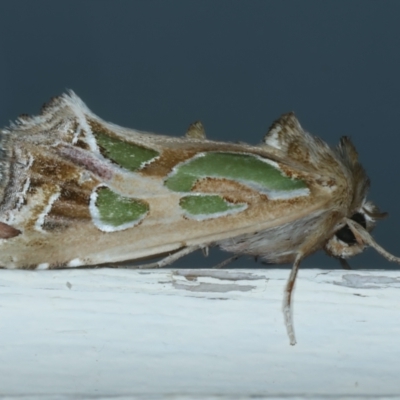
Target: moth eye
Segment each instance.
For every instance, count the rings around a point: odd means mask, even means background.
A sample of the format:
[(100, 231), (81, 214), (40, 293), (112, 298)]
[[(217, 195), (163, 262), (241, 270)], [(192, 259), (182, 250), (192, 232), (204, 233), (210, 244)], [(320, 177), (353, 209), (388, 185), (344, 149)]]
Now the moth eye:
[(345, 243), (352, 245), (356, 243), (356, 240), (354, 235), (348, 226), (348, 225), (343, 226), (340, 230), (336, 232), (335, 236), (340, 240)]
[[(348, 225), (343, 226), (340, 230), (336, 232), (335, 236), (341, 241), (350, 245), (353, 245), (357, 243), (356, 239), (354, 235), (348, 226)], [(353, 220), (358, 223), (365, 228), (366, 228), (366, 220), (364, 215), (360, 213), (356, 213), (350, 218)]]
[(364, 214), (360, 213), (356, 213), (350, 218), (359, 224), (365, 229), (367, 228), (366, 220)]

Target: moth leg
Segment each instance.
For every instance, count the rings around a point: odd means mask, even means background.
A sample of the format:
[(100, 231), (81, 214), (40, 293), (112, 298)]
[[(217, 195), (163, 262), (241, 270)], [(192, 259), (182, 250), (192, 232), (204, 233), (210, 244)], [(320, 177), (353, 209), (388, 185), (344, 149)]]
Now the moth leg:
[(290, 341), (290, 345), (295, 345), (296, 341), (293, 322), (292, 311), (291, 302), (292, 304), (292, 295), (299, 266), (302, 258), (302, 254), (298, 254), (295, 260), (287, 282), (284, 293), (283, 309), (285, 324)]
[(216, 269), (220, 269), (224, 268), (224, 267), (232, 262), (237, 260), (240, 256), (241, 255), (235, 255), (231, 257), (230, 257), (227, 259), (218, 264), (211, 268)]
[(197, 245), (195, 246), (191, 246), (183, 248), (171, 254), (170, 254), (159, 261), (152, 263), (135, 266), (129, 267), (126, 268), (139, 269), (147, 269), (162, 268), (171, 264), (180, 258), (181, 258), (195, 251), (203, 248), (203, 246)]
[(202, 254), (203, 252), (204, 257), (208, 257), (209, 253), (209, 247), (207, 246), (201, 248), (202, 250)]
[(350, 265), (349, 264), (346, 259), (342, 258), (339, 258), (339, 261), (341, 265), (342, 269), (346, 270), (350, 270), (352, 269)]

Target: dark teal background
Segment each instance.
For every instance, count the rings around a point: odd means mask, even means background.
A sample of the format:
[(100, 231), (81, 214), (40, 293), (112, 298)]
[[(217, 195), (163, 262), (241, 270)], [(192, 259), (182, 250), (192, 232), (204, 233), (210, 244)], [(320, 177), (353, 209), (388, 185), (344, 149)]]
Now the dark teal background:
[[(220, 140), (259, 142), (274, 119), (284, 112), (294, 111), (306, 129), (335, 145), (341, 135), (350, 135), (372, 180), (370, 196), (381, 208), (391, 214), (387, 220), (380, 222), (374, 233), (375, 238), (388, 250), (400, 256), (400, 130), (399, 121), (400, 97), (400, 1), (312, 1), (220, 1), (216, 0), (182, 1), (25, 0), (3, 1), (0, 5), (0, 126), (6, 125), (22, 113), (36, 114), (47, 99), (71, 88), (102, 118), (128, 127), (181, 136), (190, 123), (198, 119), (203, 121), (209, 138)], [(356, 268), (391, 268), (395, 266), (369, 250), (354, 259), (350, 263)], [(226, 255), (217, 253), (206, 259), (199, 253), (177, 264), (183, 266), (211, 266)], [(310, 257), (303, 265), (336, 268), (339, 263), (323, 255)], [(253, 260), (243, 257), (235, 266), (260, 267)]]

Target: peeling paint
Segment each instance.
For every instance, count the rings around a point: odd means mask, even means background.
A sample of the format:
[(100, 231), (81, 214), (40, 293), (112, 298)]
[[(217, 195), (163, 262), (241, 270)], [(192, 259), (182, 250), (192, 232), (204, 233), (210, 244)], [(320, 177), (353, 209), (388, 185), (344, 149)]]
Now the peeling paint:
[(236, 291), (246, 292), (256, 288), (256, 286), (250, 285), (227, 284), (215, 283), (206, 283), (202, 282), (195, 285), (189, 285), (179, 282), (173, 282), (172, 284), (176, 289), (180, 289), (195, 292), (221, 293)]
[(238, 272), (230, 270), (229, 271), (213, 270), (199, 270), (195, 269), (191, 270), (184, 269), (186, 270), (177, 270), (173, 271), (173, 276), (182, 276), (189, 280), (196, 280), (200, 277), (206, 277), (218, 279), (223, 280), (233, 281), (244, 280), (266, 280), (265, 276), (244, 272)]
[(373, 289), (388, 288), (386, 287), (400, 288), (400, 278), (394, 278), (386, 276), (374, 275), (347, 274), (342, 276), (342, 281), (335, 281), (334, 284), (341, 286), (349, 287), (354, 288)]

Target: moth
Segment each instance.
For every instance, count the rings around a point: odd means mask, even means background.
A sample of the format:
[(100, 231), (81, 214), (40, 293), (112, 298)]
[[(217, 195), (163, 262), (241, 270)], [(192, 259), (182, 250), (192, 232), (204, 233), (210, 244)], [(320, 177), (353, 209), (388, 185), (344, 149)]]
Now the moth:
[(268, 263), (294, 263), (286, 286), (283, 307), (285, 322), (291, 345), (296, 343), (291, 312), (292, 293), (298, 268), (302, 259), (320, 249), (341, 260), (362, 252), (366, 246), (371, 246), (390, 261), (400, 262), (376, 243), (369, 233), (377, 221), (386, 215), (366, 198), (369, 180), (358, 159), (356, 150), (349, 138), (343, 137), (336, 148), (330, 148), (326, 143), (304, 131), (293, 113), (284, 114), (275, 122), (259, 145), (220, 142), (207, 139), (200, 122), (191, 125), (184, 137), (172, 137), (128, 129), (104, 121), (91, 112), (76, 94), (69, 92), (45, 105), (39, 117), (20, 116), (17, 121), (0, 132), (0, 266), (4, 268), (45, 269), (99, 265), (164, 256), (160, 261), (138, 266), (148, 268), (163, 267), (196, 250), (217, 246), (237, 256), (244, 254), (263, 258)]

